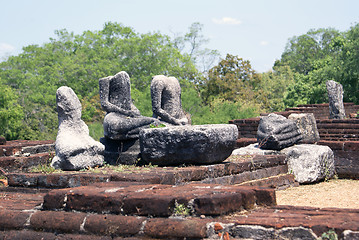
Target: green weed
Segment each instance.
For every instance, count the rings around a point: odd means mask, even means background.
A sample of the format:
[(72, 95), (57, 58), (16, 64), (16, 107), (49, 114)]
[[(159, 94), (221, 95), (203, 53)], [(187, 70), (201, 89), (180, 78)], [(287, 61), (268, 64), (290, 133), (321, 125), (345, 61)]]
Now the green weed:
[(184, 204), (180, 204), (176, 201), (175, 200), (175, 205), (174, 210), (173, 212), (175, 216), (189, 216), (191, 212), (191, 209), (189, 208)]

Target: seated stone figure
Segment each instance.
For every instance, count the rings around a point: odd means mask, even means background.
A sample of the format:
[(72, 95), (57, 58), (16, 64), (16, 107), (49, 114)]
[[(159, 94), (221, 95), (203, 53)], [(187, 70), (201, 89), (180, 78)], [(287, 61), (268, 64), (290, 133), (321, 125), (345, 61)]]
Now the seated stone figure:
[(181, 102), (181, 89), (180, 85), (178, 81), (175, 77), (167, 77), (163, 75), (158, 75), (153, 77), (151, 84), (151, 93), (152, 103), (153, 117), (160, 120), (173, 125), (185, 125), (189, 123), (187, 118), (182, 109)]
[(134, 105), (131, 98), (130, 79), (127, 73), (122, 71), (113, 76), (106, 77), (99, 80), (100, 96), (102, 108), (107, 112), (103, 124), (105, 137), (115, 140), (121, 140), (134, 139), (138, 138), (139, 131), (143, 128), (147, 127), (152, 123), (156, 121), (156, 119), (148, 117), (141, 116), (140, 112)]
[(65, 170), (79, 170), (85, 168), (99, 166), (103, 165), (104, 159), (103, 155), (105, 148), (101, 143), (96, 141), (89, 136), (89, 130), (87, 126), (81, 118), (81, 103), (72, 89), (64, 86), (58, 89), (56, 95), (57, 108), (58, 112), (59, 127), (55, 145), (56, 155), (53, 159), (51, 165), (55, 168)]

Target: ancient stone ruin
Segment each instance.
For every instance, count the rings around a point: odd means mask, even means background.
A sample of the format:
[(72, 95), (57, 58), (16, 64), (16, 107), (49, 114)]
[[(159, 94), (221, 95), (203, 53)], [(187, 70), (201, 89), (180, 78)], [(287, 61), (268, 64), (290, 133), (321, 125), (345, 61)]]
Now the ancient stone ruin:
[(139, 111), (132, 102), (130, 83), (130, 78), (127, 73), (122, 71), (113, 76), (106, 77), (99, 80), (99, 87), (101, 103), (102, 108), (107, 112), (103, 123), (105, 137), (100, 140), (105, 146), (105, 160), (110, 164), (135, 164), (140, 157), (140, 152), (138, 139), (140, 130), (149, 127), (151, 123), (159, 124), (159, 121), (153, 118), (142, 116)]
[(141, 116), (138, 110), (132, 102), (130, 88), (130, 78), (126, 72), (120, 72), (113, 76), (99, 79), (101, 105), (107, 113), (104, 119), (104, 137), (100, 140), (105, 146), (105, 161), (112, 165), (125, 164), (132, 165), (149, 163), (161, 166), (171, 165), (192, 164), (203, 164), (218, 163), (224, 161), (231, 153), (235, 145), (238, 133), (237, 128), (233, 125), (216, 125), (186, 126), (189, 122), (181, 106), (181, 89), (178, 80), (173, 77), (168, 77), (161, 75), (154, 76), (151, 83), (151, 95), (152, 101), (153, 117), (147, 117)]
[(222, 162), (230, 156), (235, 146), (236, 140), (238, 136), (238, 131), (236, 125), (224, 124), (214, 124), (212, 125), (202, 125), (178, 127), (155, 128), (145, 129), (140, 132), (140, 139), (141, 155), (144, 161), (151, 164), (161, 166), (188, 164), (213, 164)]
[[(275, 125), (280, 122), (280, 126), (272, 126), (267, 122), (261, 131), (268, 129), (273, 139), (279, 140), (276, 146), (285, 146), (283, 139), (296, 144), (280, 150), (261, 149), (258, 144), (241, 156), (230, 155), (237, 137), (247, 136), (244, 130), (248, 126), (228, 124), (190, 126), (183, 125), (149, 128), (134, 124), (132, 129), (111, 128), (110, 124), (117, 123), (116, 117), (125, 122), (141, 115), (126, 116), (132, 111), (137, 112), (134, 107), (124, 108), (121, 104), (121, 114), (113, 114), (106, 119), (108, 131), (103, 139), (115, 142), (113, 150), (123, 161), (123, 153), (140, 151), (127, 146), (132, 142), (140, 142), (142, 157), (148, 163), (164, 165), (164, 167), (150, 165), (141, 167), (121, 168), (107, 165), (102, 168), (83, 171), (61, 171), (53, 173), (31, 172), (32, 167), (47, 163), (53, 154), (53, 141), (8, 141), (0, 147), (0, 177), (5, 173), (6, 179), (0, 178), (0, 183), (6, 183), (9, 187), (0, 189), (0, 239), (313, 239), (317, 239), (331, 231), (341, 239), (359, 239), (359, 214), (357, 209), (324, 208), (277, 205), (276, 191), (291, 186), (298, 186), (298, 182), (308, 183), (332, 176), (334, 167), (330, 148), (319, 144), (313, 118), (310, 114), (293, 115), (289, 121), (271, 121)], [(85, 159), (88, 154), (81, 155), (81, 145), (88, 141), (101, 153), (101, 145), (88, 137), (88, 130), (81, 118), (81, 106), (74, 92), (63, 86), (58, 92), (59, 130), (56, 153), (71, 152)], [(341, 151), (348, 146), (353, 150), (359, 146), (356, 142), (340, 143), (330, 145)], [(244, 120), (256, 125), (249, 130), (257, 133), (260, 118)], [(129, 79), (123, 72), (114, 80), (127, 84)], [(110, 97), (112, 105), (120, 97), (115, 94)], [(161, 119), (149, 118), (156, 123), (167, 123)], [(244, 152), (242, 147), (233, 152)], [(59, 150), (59, 145), (69, 151)], [(351, 172), (358, 174), (355, 168)]]
[(261, 148), (266, 149), (280, 150), (286, 147), (293, 145), (302, 139), (302, 136), (297, 126), (295, 121), (286, 118), (280, 115), (274, 114), (270, 114), (267, 116), (262, 117), (259, 123), (257, 134), (257, 139), (259, 143)]
[(56, 93), (56, 98), (58, 114), (59, 128), (55, 145), (56, 155), (53, 159), (51, 165), (55, 168), (66, 170), (78, 170), (90, 167), (100, 166), (103, 165), (104, 158), (103, 156), (104, 146), (90, 137), (88, 127), (81, 119), (81, 109), (82, 111), (81, 103), (72, 89), (68, 87), (60, 87)]
[(343, 101), (343, 89), (342, 85), (332, 80), (330, 80), (326, 82), (327, 93), (328, 91), (329, 107), (330, 119), (344, 119), (345, 117), (345, 111)]
[(160, 120), (173, 125), (185, 125), (189, 123), (189, 121), (183, 111), (181, 101), (181, 89), (180, 85), (178, 81), (175, 77), (167, 77), (162, 75), (154, 76), (151, 82), (151, 95), (152, 103), (153, 117)]
[(313, 113), (303, 113), (299, 114), (293, 113), (288, 116), (288, 119), (293, 120), (294, 120), (302, 136), (302, 139), (298, 142), (301, 143), (307, 143), (309, 144), (319, 142), (320, 138), (316, 123), (316, 120)]

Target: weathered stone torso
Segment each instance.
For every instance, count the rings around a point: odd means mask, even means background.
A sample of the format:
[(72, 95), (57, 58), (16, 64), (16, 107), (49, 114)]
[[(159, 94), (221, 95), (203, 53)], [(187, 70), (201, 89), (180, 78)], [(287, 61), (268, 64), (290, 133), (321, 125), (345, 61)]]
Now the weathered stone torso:
[(109, 90), (110, 88), (109, 95), (109, 102), (123, 109), (130, 110), (131, 108), (131, 102), (130, 87), (130, 83), (127, 78), (114, 78), (110, 80), (109, 85)]

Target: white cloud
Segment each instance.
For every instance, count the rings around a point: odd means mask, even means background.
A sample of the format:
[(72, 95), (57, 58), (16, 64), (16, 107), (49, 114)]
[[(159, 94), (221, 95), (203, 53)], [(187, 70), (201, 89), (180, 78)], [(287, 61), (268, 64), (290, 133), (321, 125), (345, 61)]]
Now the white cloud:
[(16, 48), (13, 46), (9, 44), (5, 43), (0, 43), (0, 56), (3, 56), (9, 54), (14, 51), (15, 51)]
[(235, 25), (238, 25), (242, 23), (240, 20), (234, 18), (228, 17), (222, 17), (221, 19), (213, 18), (212, 21), (216, 24)]
[(260, 42), (260, 45), (262, 46), (266, 46), (270, 43), (268, 41), (264, 41), (264, 40)]

